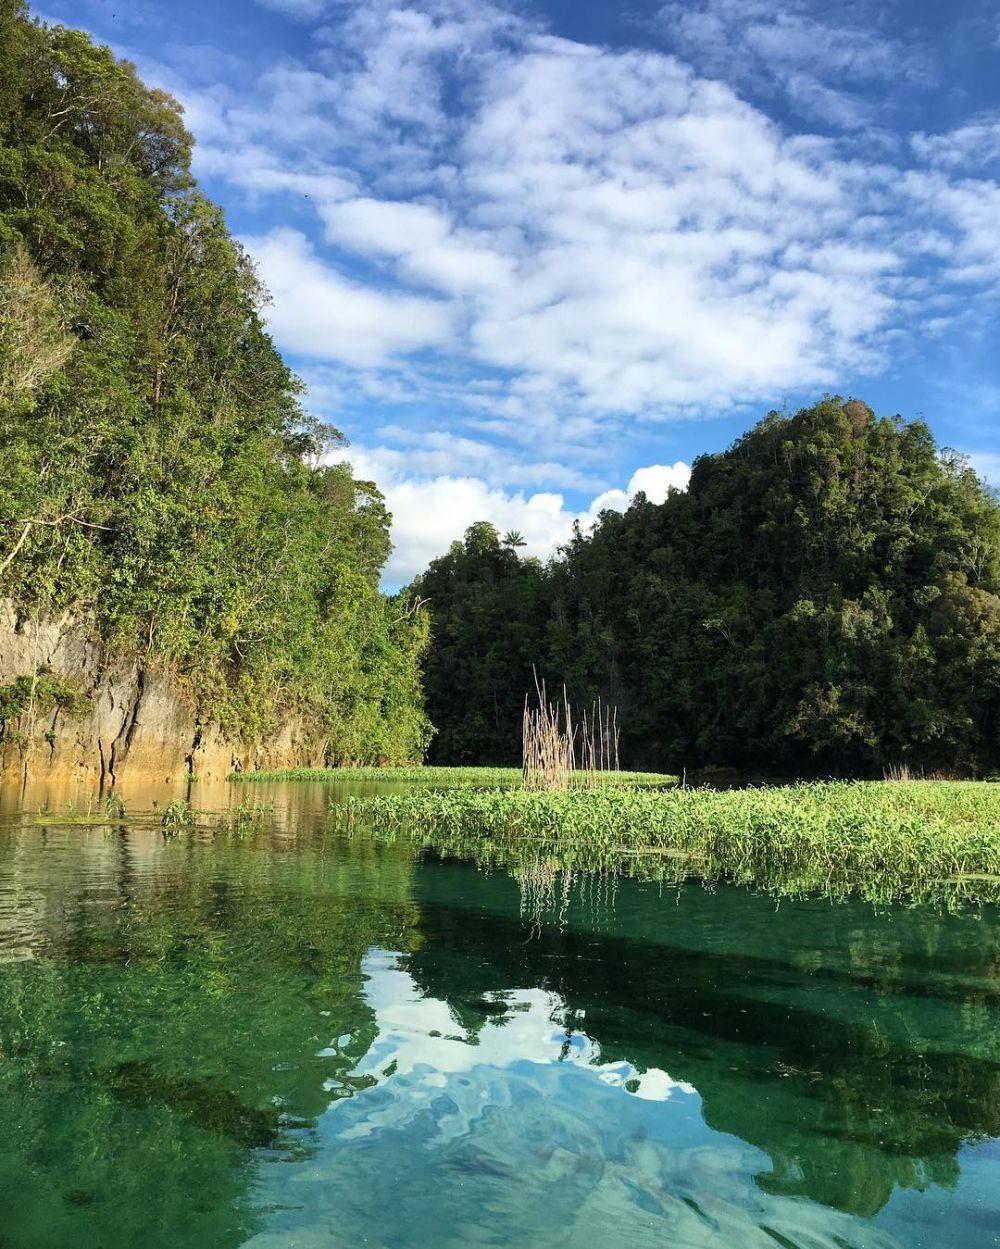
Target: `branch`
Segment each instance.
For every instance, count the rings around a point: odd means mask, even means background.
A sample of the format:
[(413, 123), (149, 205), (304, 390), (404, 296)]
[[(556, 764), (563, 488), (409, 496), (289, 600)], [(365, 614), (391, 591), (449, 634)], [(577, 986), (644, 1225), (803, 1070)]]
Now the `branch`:
[(52, 520), (34, 519), (19, 521), (29, 527), (36, 525), (55, 527), (68, 521), (87, 528), (105, 531), (114, 532), (114, 527), (86, 521), (68, 513)]
[(410, 601), (407, 608), (393, 618), (390, 627), (394, 627), (404, 620), (412, 618), (430, 601), (428, 598), (418, 598)]
[(23, 546), (34, 526), (56, 527), (68, 521), (90, 529), (114, 532), (113, 527), (85, 521), (71, 514), (65, 514), (53, 520), (47, 520), (34, 518), (21, 520), (15, 523), (22, 523), (24, 527), (15, 545), (0, 565), (0, 576), (4, 573), (13, 561)]
[(25, 525), (19, 538), (13, 548), (4, 561), (0, 566), (0, 575), (2, 575), (17, 555), (27, 538), (32, 527), (32, 522), (28, 521)]

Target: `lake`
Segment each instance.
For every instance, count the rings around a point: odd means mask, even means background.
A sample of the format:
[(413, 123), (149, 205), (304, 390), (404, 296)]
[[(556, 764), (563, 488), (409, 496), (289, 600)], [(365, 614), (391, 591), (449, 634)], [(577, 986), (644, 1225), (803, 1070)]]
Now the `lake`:
[[(253, 787), (252, 798), (275, 809), (251, 834), (238, 838), (210, 818), (165, 840), (147, 792), (125, 793), (132, 815), (95, 826), (68, 817), (65, 794), (0, 794), (0, 1246), (4, 1249), (357, 1249), (718, 1247), (722, 1249), (975, 1249), (1000, 1244), (1000, 911), (990, 906), (957, 914), (814, 899), (790, 900), (727, 885), (666, 887), (613, 876), (511, 875), (331, 825), (327, 785), (312, 783)], [(191, 801), (209, 812), (248, 797), (249, 790), (195, 786)]]

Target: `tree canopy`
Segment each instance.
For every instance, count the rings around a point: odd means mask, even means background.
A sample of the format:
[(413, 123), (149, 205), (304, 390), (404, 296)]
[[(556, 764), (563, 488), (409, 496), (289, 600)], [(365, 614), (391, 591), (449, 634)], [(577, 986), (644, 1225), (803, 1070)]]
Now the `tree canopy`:
[[(792, 416), (771, 413), (725, 452), (696, 460), (689, 488), (656, 506), (639, 494), (625, 513), (604, 512), (589, 534), (577, 531), (563, 552), (545, 568), (498, 543), (473, 532), (418, 580), (414, 588), (429, 599), (434, 639), (426, 662), (429, 711), (440, 730), (437, 758), (515, 760), (519, 746), (518, 706), (530, 684), (531, 663), (584, 704), (599, 693), (620, 708), (625, 760), (633, 766), (728, 765), (770, 773), (876, 773), (895, 765), (976, 773), (1000, 764), (1000, 504), (960, 457), (937, 448), (926, 423), (876, 417), (864, 403), (830, 398)], [(469, 573), (486, 559), (498, 570), (491, 581)], [(502, 727), (482, 728), (494, 705), (503, 708)], [(499, 640), (514, 624), (518, 644), (508, 655)], [(454, 654), (470, 667), (456, 684)]]
[(224, 724), (249, 736), (266, 733), (291, 709), (306, 713), (328, 734), (331, 759), (406, 759), (420, 755), (429, 730), (421, 708), (419, 661), (427, 624), (410, 602), (381, 596), (377, 579), (389, 552), (389, 517), (378, 490), (323, 454), (340, 435), (303, 415), (299, 385), (272, 344), (259, 314), (265, 297), (250, 260), (227, 231), (222, 211), (199, 193), (190, 171), (191, 140), (174, 99), (141, 83), (134, 69), (79, 32), (31, 21), (21, 0), (0, 0), (0, 460), (0, 594), (28, 611), (69, 611), (92, 620), (115, 651), (170, 667)]

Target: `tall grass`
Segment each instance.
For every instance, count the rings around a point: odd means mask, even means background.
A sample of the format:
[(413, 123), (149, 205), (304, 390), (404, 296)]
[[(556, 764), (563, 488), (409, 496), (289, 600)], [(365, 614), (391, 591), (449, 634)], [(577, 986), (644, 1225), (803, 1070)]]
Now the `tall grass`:
[(919, 899), (949, 895), (963, 899), (1000, 900), (1000, 785), (970, 782), (839, 782), (725, 791), (679, 789), (657, 792), (637, 788), (607, 787), (594, 791), (461, 790), (352, 799), (344, 809), (347, 821), (365, 823), (384, 835), (406, 834), (445, 850), (524, 867), (552, 855), (566, 866), (630, 871), (676, 881), (688, 876), (727, 877), (793, 893), (824, 889), (835, 894), (856, 893), (876, 900)]
[(569, 790), (575, 766), (572, 712), (564, 688), (562, 704), (549, 702), (544, 684), (536, 686), (538, 702), (536, 707), (530, 706), (528, 696), (525, 697), (522, 724), (523, 789), (528, 790)]
[(616, 774), (620, 771), (619, 754), (620, 734), (616, 710), (604, 705), (600, 699), (594, 702), (590, 711), (575, 719), (565, 685), (561, 702), (549, 700), (544, 681), (540, 682), (535, 676), (537, 705), (531, 706), (529, 695), (525, 699), (522, 722), (523, 789), (528, 790), (567, 790), (574, 784), (595, 788), (609, 774)]

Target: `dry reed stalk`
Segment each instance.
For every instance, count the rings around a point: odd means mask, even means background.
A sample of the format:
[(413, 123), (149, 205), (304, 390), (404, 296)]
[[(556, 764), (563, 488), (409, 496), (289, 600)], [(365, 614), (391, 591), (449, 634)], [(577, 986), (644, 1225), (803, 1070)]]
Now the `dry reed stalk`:
[(595, 788), (606, 773), (619, 771), (619, 731), (616, 708), (609, 708), (599, 699), (593, 704), (589, 714), (584, 711), (579, 728), (574, 722), (573, 711), (564, 685), (561, 702), (549, 702), (544, 680), (540, 683), (535, 672), (536, 707), (531, 705), (530, 696), (526, 694), (522, 722), (524, 788), (532, 790), (564, 790), (570, 788), (575, 770), (582, 773), (584, 787)]

